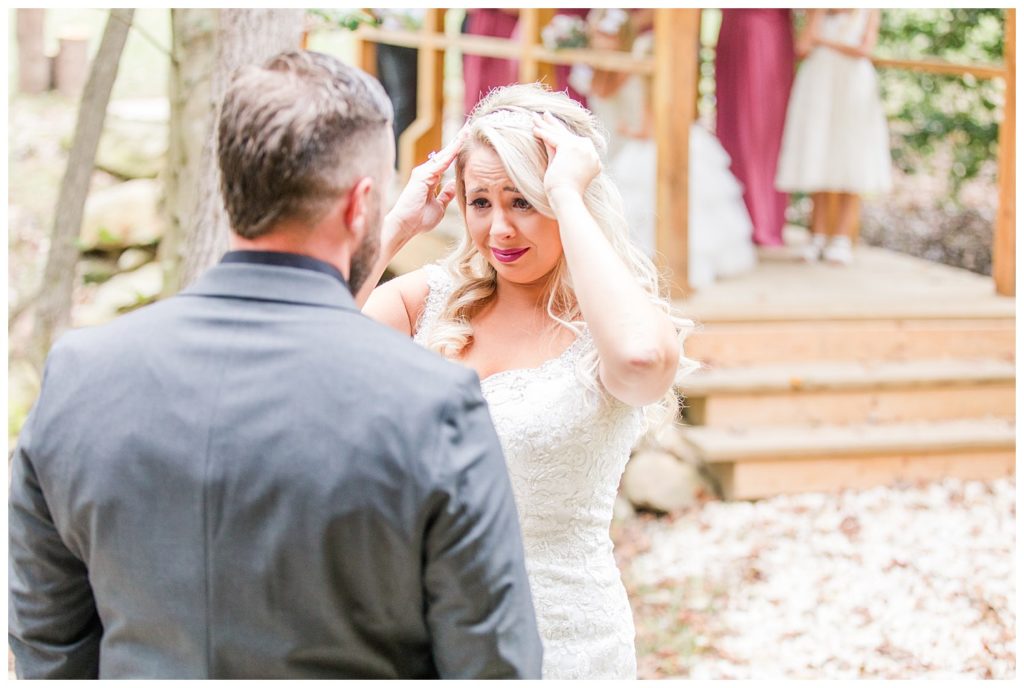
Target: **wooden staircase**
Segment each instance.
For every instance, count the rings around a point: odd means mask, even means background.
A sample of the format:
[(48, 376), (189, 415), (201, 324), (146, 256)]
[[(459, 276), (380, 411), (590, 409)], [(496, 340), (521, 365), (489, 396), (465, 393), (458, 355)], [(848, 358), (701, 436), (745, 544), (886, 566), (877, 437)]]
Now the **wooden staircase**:
[[(858, 277), (832, 267), (789, 265), (758, 267), (783, 294), (756, 307), (719, 296), (678, 304), (685, 314), (693, 314), (700, 327), (687, 341), (686, 355), (702, 362), (705, 368), (685, 379), (679, 391), (685, 396), (684, 426), (670, 443), (708, 467), (727, 498), (750, 499), (784, 493), (868, 487), (902, 481), (951, 477), (987, 479), (1015, 472), (1015, 327), (1013, 299), (965, 293), (959, 279), (985, 278), (931, 263), (926, 270), (933, 279), (948, 270), (952, 284), (932, 281), (938, 300), (900, 297), (900, 279), (914, 277), (924, 261), (902, 256), (895, 261), (905, 269), (891, 274), (894, 291), (887, 299), (856, 289)], [(807, 305), (807, 300), (786, 302), (785, 280), (771, 280), (771, 272), (801, 270), (807, 273), (822, 268), (829, 279), (846, 281), (842, 290), (832, 283), (833, 299)], [(890, 256), (862, 246), (857, 252), (863, 267), (893, 266)], [(815, 285), (809, 274), (804, 289)]]

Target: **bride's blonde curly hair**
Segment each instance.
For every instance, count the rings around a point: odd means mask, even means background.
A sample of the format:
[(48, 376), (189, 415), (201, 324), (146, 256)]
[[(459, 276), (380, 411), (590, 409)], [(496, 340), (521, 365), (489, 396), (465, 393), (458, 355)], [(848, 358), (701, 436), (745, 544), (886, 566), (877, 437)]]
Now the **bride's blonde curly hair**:
[[(554, 214), (544, 190), (543, 179), (548, 162), (545, 146), (534, 136), (532, 114), (549, 112), (575, 134), (589, 138), (603, 159), (608, 148), (604, 129), (590, 112), (563, 93), (551, 91), (541, 84), (519, 84), (492, 90), (476, 107), (468, 119), (468, 136), (455, 161), (456, 195), (464, 217), (466, 213), (465, 167), (471, 150), (482, 145), (491, 148), (501, 160), (510, 179), (528, 202), (538, 211), (554, 219)], [(468, 227), (459, 244), (443, 265), (453, 278), (454, 288), (426, 339), (429, 348), (448, 358), (458, 358), (473, 342), (472, 318), (495, 297), (497, 283), (496, 271), (476, 248), (470, 237)], [(663, 292), (663, 283), (654, 264), (630, 239), (620, 192), (606, 173), (602, 170), (587, 187), (584, 203), (615, 251), (656, 306), (668, 314), (676, 328), (680, 349), (680, 363), (677, 379), (699, 366), (682, 354), (682, 342), (693, 327), (693, 322), (677, 316)], [(563, 255), (549, 279), (547, 312), (554, 322), (581, 336), (585, 325)], [(578, 372), (583, 384), (599, 393), (597, 350), (593, 346), (581, 362)], [(670, 390), (656, 408), (648, 408), (648, 416), (662, 408), (668, 417), (674, 416), (678, 406), (674, 391)]]

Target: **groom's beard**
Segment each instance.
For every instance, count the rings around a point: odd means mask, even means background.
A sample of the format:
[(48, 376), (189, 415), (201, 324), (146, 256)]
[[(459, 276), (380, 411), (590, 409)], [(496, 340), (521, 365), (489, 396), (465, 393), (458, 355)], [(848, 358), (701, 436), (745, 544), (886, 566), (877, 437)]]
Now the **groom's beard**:
[(371, 215), (375, 221), (352, 256), (350, 264), (349, 281), (350, 290), (353, 294), (357, 293), (371, 272), (380, 252), (383, 217), (381, 210), (381, 200), (374, 191), (374, 206)]

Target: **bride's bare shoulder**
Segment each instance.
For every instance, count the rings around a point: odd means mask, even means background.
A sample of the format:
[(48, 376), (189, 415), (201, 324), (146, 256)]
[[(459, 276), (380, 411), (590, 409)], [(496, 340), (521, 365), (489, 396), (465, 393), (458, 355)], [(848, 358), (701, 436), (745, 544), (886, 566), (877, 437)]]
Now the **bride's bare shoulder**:
[(423, 312), (429, 291), (428, 277), (425, 268), (420, 268), (392, 279), (378, 286), (371, 294), (363, 308), (363, 312), (370, 317), (409, 336), (413, 335), (415, 326)]

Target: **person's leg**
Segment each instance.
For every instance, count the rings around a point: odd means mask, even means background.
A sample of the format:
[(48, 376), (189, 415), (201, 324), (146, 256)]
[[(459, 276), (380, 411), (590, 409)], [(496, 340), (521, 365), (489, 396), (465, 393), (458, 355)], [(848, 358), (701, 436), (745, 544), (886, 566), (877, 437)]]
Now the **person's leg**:
[(813, 234), (830, 235), (831, 231), (827, 224), (827, 196), (826, 192), (816, 192), (811, 194), (812, 201), (811, 228)]
[(839, 206), (837, 222), (835, 230), (835, 234), (841, 236), (845, 236), (852, 239), (853, 231), (857, 216), (857, 211), (858, 207), (856, 194), (848, 193), (843, 192), (839, 194)]
[(811, 194), (812, 200), (811, 227), (812, 235), (809, 243), (804, 251), (803, 258), (809, 262), (815, 262), (819, 260), (825, 247), (827, 238), (831, 231), (827, 221), (827, 194), (823, 192), (816, 192)]
[(823, 257), (830, 262), (845, 265), (852, 263), (853, 256), (852, 251), (852, 235), (857, 213), (857, 195), (843, 192), (839, 194), (838, 212), (834, 235), (823, 253)]

